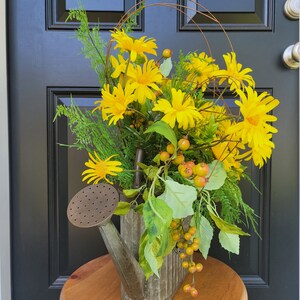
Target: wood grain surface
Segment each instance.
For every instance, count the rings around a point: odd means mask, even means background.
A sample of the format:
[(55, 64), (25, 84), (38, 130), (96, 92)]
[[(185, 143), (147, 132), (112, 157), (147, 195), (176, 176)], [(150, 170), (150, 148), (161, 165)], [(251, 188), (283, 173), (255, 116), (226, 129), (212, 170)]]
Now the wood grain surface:
[[(73, 273), (64, 285), (60, 296), (60, 300), (121, 300), (121, 295), (120, 280), (109, 255), (105, 255), (89, 262), (82, 266)], [(198, 254), (194, 260), (198, 262), (200, 260), (204, 266), (202, 273), (196, 273), (194, 278), (199, 294), (195, 299), (183, 292), (181, 287), (172, 300), (187, 300), (191, 299), (206, 300), (248, 300), (246, 289), (238, 274), (225, 264), (216, 259), (209, 257), (206, 261)], [(182, 286), (188, 283), (191, 283), (193, 279), (190, 273), (185, 279)]]

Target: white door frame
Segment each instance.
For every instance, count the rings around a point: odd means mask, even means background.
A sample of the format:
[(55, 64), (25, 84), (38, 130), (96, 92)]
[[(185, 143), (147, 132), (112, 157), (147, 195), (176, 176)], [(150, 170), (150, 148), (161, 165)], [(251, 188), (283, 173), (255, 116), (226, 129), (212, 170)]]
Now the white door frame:
[(0, 1), (0, 80), (0, 139), (1, 143), (0, 150), (0, 164), (1, 168), (0, 177), (1, 194), (0, 205), (1, 206), (0, 213), (0, 300), (11, 300), (11, 279), (10, 256), (10, 213), (9, 180), (9, 159), (8, 120), (7, 73), (6, 38), (6, 1)]

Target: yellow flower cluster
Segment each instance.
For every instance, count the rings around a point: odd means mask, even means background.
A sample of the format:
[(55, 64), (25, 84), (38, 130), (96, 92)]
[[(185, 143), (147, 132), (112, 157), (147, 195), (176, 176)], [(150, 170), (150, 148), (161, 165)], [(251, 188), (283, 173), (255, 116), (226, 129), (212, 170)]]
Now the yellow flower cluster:
[[(162, 120), (172, 128), (199, 138), (212, 121), (217, 128), (205, 146), (210, 148), (215, 158), (223, 162), (226, 170), (236, 172), (238, 178), (243, 169), (241, 164), (242, 160), (253, 160), (254, 164), (261, 168), (270, 157), (275, 144), (271, 141), (272, 134), (278, 132), (270, 123), (276, 121), (276, 117), (270, 114), (279, 103), (277, 99), (265, 92), (259, 94), (254, 90), (255, 86), (254, 80), (250, 74), (251, 68), (243, 68), (242, 64), (238, 63), (234, 51), (223, 55), (226, 66), (223, 70), (216, 64), (214, 59), (203, 52), (188, 54), (181, 69), (185, 77), (172, 81), (161, 71), (160, 64), (161, 58), (157, 61), (148, 58), (145, 54), (157, 55), (155, 39), (144, 37), (137, 39), (130, 36), (122, 30), (115, 30), (112, 34), (112, 41), (119, 52), (117, 56), (110, 56), (111, 71), (110, 81), (102, 87), (102, 99), (96, 102), (96, 109), (100, 110), (104, 121), (108, 121), (108, 125), (122, 125), (126, 118), (131, 118), (132, 122), (131, 127), (138, 131), (144, 123), (146, 129), (150, 122)], [(90, 161), (86, 164), (89, 169), (84, 172), (84, 180), (97, 181), (103, 178), (107, 180), (106, 175), (114, 175), (122, 170), (118, 161), (110, 161), (111, 157), (103, 160), (95, 153), (95, 158), (90, 153)], [(235, 102), (236, 108), (230, 107), (220, 93), (213, 99), (205, 99), (204, 94), (208, 89), (213, 88), (217, 82), (219, 89), (227, 90), (238, 98)], [(231, 113), (233, 109), (240, 111), (236, 114)]]

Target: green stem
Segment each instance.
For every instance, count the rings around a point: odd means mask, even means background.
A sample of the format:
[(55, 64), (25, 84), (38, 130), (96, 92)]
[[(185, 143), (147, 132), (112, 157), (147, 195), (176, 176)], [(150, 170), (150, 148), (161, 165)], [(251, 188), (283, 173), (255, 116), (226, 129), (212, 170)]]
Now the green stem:
[(159, 176), (159, 175), (164, 167), (165, 166), (161, 166), (158, 170), (157, 173), (156, 173), (152, 183), (149, 190), (149, 200), (151, 197), (155, 197), (154, 192), (156, 182)]

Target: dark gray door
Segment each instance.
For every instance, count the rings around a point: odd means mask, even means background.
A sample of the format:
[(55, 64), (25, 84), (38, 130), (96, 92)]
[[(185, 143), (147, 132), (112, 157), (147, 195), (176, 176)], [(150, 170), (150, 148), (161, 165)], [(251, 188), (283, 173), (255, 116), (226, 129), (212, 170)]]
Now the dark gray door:
[[(67, 202), (82, 186), (80, 175), (85, 159), (78, 151), (57, 146), (57, 142), (70, 142), (72, 138), (68, 132), (66, 121), (62, 119), (56, 123), (52, 123), (56, 105), (70, 100), (70, 94), (79, 99), (88, 99), (91, 103), (99, 97), (97, 79), (85, 58), (79, 54), (81, 45), (72, 36), (77, 23), (64, 23), (68, 8), (72, 7), (74, 1), (62, 0), (9, 0), (8, 4), (9, 56), (9, 104), (10, 112), (12, 245), (13, 300), (58, 300), (60, 290), (68, 275), (83, 263), (107, 252), (96, 230), (79, 230), (69, 225), (66, 216)], [(274, 137), (276, 149), (270, 163), (261, 171), (249, 167), (252, 176), (262, 192), (258, 193), (248, 185), (243, 186), (245, 198), (262, 218), (258, 224), (262, 240), (254, 236), (242, 239), (240, 257), (232, 256), (230, 261), (226, 253), (215, 246), (210, 254), (229, 263), (243, 278), (247, 286), (250, 300), (298, 300), (298, 227), (299, 218), (298, 211), (298, 73), (283, 66), (281, 56), (285, 48), (298, 41), (298, 22), (289, 20), (283, 14), (284, 0), (238, 1), (203, 0), (203, 4), (215, 13), (226, 29), (237, 53), (239, 61), (253, 69), (258, 89), (265, 89), (281, 100), (281, 105), (276, 109), (278, 134)], [(190, 20), (183, 14), (178, 14), (174, 9), (153, 7), (148, 9), (138, 21), (136, 35), (156, 36), (160, 49), (171, 48), (176, 54), (180, 48), (185, 52), (197, 49), (206, 51), (204, 40), (197, 31), (195, 23), (203, 28), (212, 48), (213, 56), (221, 59), (221, 54), (230, 50), (223, 33), (212, 23), (198, 14), (189, 13)], [(100, 1), (85, 1), (91, 22), (100, 20), (104, 38), (108, 38), (108, 31), (136, 1)], [(188, 6), (195, 7), (190, 1)]]

